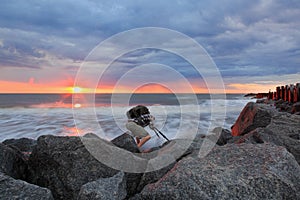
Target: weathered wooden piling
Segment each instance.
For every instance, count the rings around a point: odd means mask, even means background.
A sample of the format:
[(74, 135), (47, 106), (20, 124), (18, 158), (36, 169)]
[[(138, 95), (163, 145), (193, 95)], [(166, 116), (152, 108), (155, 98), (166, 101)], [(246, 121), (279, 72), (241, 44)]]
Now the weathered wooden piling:
[(283, 100), (285, 101), (289, 101), (288, 97), (288, 93), (289, 87), (288, 85), (285, 85), (284, 90), (284, 99)]
[(294, 85), (290, 84), (292, 85), (289, 86), (288, 95), (289, 102), (293, 103), (294, 101), (294, 97), (293, 99), (294, 93)]
[(277, 92), (273, 92), (273, 95), (272, 100), (276, 100), (277, 96)]
[(300, 100), (300, 83), (298, 83), (295, 85), (294, 92), (294, 102), (299, 102)]
[(277, 86), (276, 89), (276, 100), (279, 100), (280, 98), (280, 86)]
[(284, 86), (281, 86), (281, 90), (280, 99), (284, 100), (284, 88), (285, 90)]
[[(271, 92), (271, 89), (267, 95), (268, 99), (277, 100), (281, 99), (288, 102), (293, 103), (300, 102), (300, 83), (296, 83), (295, 85), (293, 84), (282, 86), (277, 86), (276, 88), (276, 92)], [(259, 93), (258, 97), (259, 96), (260, 97), (263, 93)]]

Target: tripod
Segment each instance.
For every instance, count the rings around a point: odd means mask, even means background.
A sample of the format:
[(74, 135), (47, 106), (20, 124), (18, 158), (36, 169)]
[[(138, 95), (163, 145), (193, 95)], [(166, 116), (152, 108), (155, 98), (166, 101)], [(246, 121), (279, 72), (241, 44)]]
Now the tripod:
[(157, 137), (161, 138), (160, 137), (159, 134), (163, 137), (168, 141), (170, 141), (163, 133), (156, 128), (157, 127), (152, 126), (151, 129), (156, 133)]

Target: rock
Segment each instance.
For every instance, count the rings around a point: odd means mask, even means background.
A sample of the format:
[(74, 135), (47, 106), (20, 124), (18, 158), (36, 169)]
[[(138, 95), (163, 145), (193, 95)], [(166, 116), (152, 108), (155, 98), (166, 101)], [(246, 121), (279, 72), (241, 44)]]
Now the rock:
[(272, 112), (275, 112), (271, 110), (269, 105), (263, 104), (256, 104), (252, 102), (249, 102), (244, 108), (238, 118), (234, 125), (231, 127), (232, 131), (232, 135), (235, 136), (243, 135), (259, 127), (265, 127), (270, 124), (271, 120)]
[(97, 200), (120, 200), (124, 199), (127, 195), (126, 189), (126, 185), (125, 176), (123, 172), (119, 172), (119, 173), (112, 177), (108, 178), (102, 178), (92, 182), (87, 183), (81, 187), (79, 194), (78, 200), (92, 200), (90, 199)]
[[(55, 199), (75, 199), (77, 196), (82, 185), (100, 178), (106, 178), (115, 175), (118, 171), (110, 168), (100, 162), (93, 157), (85, 147), (79, 137), (62, 137), (49, 135), (45, 135), (38, 138), (36, 147), (30, 156), (29, 163), (33, 171), (33, 176), (29, 181), (40, 186), (50, 188)], [(88, 139), (95, 141), (100, 139), (96, 136)]]
[(1, 200), (7, 200), (22, 199), (39, 200), (43, 199), (44, 200), (53, 200), (53, 197), (50, 190), (45, 188), (40, 187), (20, 180), (16, 180), (0, 172), (0, 192)]
[(215, 146), (213, 150), (205, 157), (201, 159), (196, 157), (187, 157), (178, 162), (173, 169), (168, 172), (164, 177), (157, 182), (146, 186), (143, 191), (130, 199), (225, 199), (300, 199), (300, 167), (297, 163), (294, 158), (285, 148), (268, 144), (255, 144), (227, 145), (223, 146)]
[(19, 139), (8, 139), (4, 141), (3, 140), (3, 144), (16, 147), (17, 148), (22, 152), (32, 152), (32, 151), (36, 145), (37, 143), (37, 141), (33, 139), (27, 138), (21, 138)]
[(162, 169), (150, 172), (147, 172), (142, 175), (137, 188), (136, 189), (135, 193), (141, 192), (143, 188), (147, 185), (151, 183), (153, 183), (161, 179), (167, 172), (173, 168), (176, 163), (177, 162), (174, 162), (169, 165), (165, 167), (162, 168)]
[(12, 147), (6, 146), (5, 144), (1, 143), (0, 144), (0, 172), (2, 172), (14, 178), (19, 179), (25, 179), (28, 168), (28, 166), (24, 159), (24, 158), (20, 151), (17, 150), (19, 149), (15, 149)]
[(37, 143), (37, 141), (33, 139), (27, 138), (22, 138), (18, 139), (8, 139), (4, 141), (3, 140), (3, 144), (16, 148), (20, 151), (21, 151), (24, 156), (25, 159), (28, 159), (30, 155)]
[(285, 134), (279, 133), (276, 131), (272, 130), (268, 128), (258, 128), (241, 137), (236, 143), (254, 143), (252, 144), (258, 143), (262, 143), (266, 142), (267, 143), (271, 143), (279, 146), (283, 146), (294, 156), (296, 160), (299, 164), (300, 166), (300, 131), (297, 133), (291, 133)]
[(228, 143), (228, 141), (232, 139), (232, 135), (230, 131), (226, 129), (224, 129), (221, 127), (218, 127), (214, 128), (212, 132), (216, 134), (218, 136), (219, 136), (217, 141), (217, 145), (223, 146), (224, 145)]
[(125, 133), (121, 135), (112, 140), (111, 142), (118, 147), (122, 148), (128, 151), (135, 153), (140, 153), (140, 151), (133, 137), (126, 133)]
[(257, 98), (256, 103), (266, 103), (266, 99), (258, 99)]
[(258, 128), (252, 131), (251, 132), (239, 137), (235, 139), (233, 143), (238, 144), (244, 143), (253, 144), (263, 143), (266, 142), (263, 138), (261, 134), (256, 130), (264, 130), (264, 128)]
[(256, 93), (248, 93), (243, 96), (245, 97), (254, 97), (258, 94)]
[[(118, 147), (124, 149), (133, 153), (140, 153), (140, 151), (133, 137), (130, 135), (126, 133), (123, 134), (117, 137), (111, 141), (112, 143), (113, 144)], [(141, 178), (143, 174), (141, 173), (125, 173), (126, 180), (127, 182), (126, 187), (128, 195), (129, 196), (133, 195), (136, 193), (138, 185), (139, 185)]]
[(296, 102), (298, 103), (294, 103), (292, 107), (291, 113), (293, 114), (298, 113), (300, 112), (300, 102)]
[(275, 102), (275, 104), (276, 108), (280, 111), (287, 112), (291, 112), (292, 110), (292, 106), (289, 104), (290, 103), (281, 99)]
[[(263, 143), (265, 142), (275, 144), (280, 146), (284, 146), (288, 151), (294, 155), (298, 163), (300, 164), (300, 140), (298, 139), (300, 136), (300, 116), (292, 114), (285, 112), (279, 112), (270, 107), (265, 107), (268, 105), (253, 105), (256, 107), (263, 107), (255, 110), (261, 112), (261, 111), (270, 113), (271, 119), (268, 125), (259, 127), (256, 125), (254, 120), (250, 119), (245, 123), (248, 125), (243, 128), (251, 131), (242, 136), (238, 137), (234, 137), (229, 143), (233, 142), (238, 144), (241, 143), (253, 143), (251, 144)], [(244, 113), (242, 112), (238, 119), (243, 119), (249, 118), (249, 113)], [(241, 120), (239, 122), (240, 126), (243, 126)], [(254, 127), (258, 127), (257, 129), (250, 130)], [(260, 117), (262, 121), (264, 117)], [(259, 115), (263, 116), (263, 114)], [(256, 119), (259, 120), (259, 118)]]
[[(203, 143), (205, 140), (210, 142), (210, 140), (204, 136), (199, 134), (195, 136), (194, 140), (182, 139), (176, 139), (169, 141), (165, 142), (160, 148), (160, 151), (156, 152), (158, 153), (164, 153), (172, 155), (173, 153), (174, 161), (175, 162), (172, 162), (168, 165), (158, 170), (145, 173), (143, 175), (140, 181), (140, 183), (137, 189), (137, 192), (139, 192), (147, 185), (151, 183), (153, 183), (159, 180), (165, 176), (175, 165), (177, 162), (183, 158), (188, 156), (193, 157), (197, 157), (199, 156), (199, 152), (201, 148)], [(185, 151), (175, 152), (173, 148), (172, 147), (176, 144), (178, 144), (177, 148), (180, 147), (186, 148), (186, 150)]]

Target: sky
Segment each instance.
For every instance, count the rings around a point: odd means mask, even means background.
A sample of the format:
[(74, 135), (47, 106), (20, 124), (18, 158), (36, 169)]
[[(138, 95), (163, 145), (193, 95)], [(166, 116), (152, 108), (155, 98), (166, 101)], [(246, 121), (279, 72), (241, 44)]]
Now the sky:
[[(0, 8), (0, 93), (60, 93), (71, 92), (80, 68), (86, 64), (94, 64), (94, 71), (90, 71), (91, 77), (85, 75), (85, 81), (98, 81), (96, 92), (128, 92), (134, 90), (142, 92), (165, 92), (174, 87), (177, 93), (189, 91), (183, 79), (179, 81), (175, 74), (168, 76), (168, 70), (172, 70), (185, 78), (196, 92), (208, 92), (209, 85), (205, 79), (205, 73), (198, 73), (189, 61), (179, 55), (161, 49), (149, 48), (136, 49), (116, 57), (112, 57), (119, 48), (128, 48), (133, 40), (137, 42), (154, 42), (175, 46), (177, 50), (182, 49), (194, 58), (200, 57), (193, 48), (182, 43), (180, 39), (169, 40), (163, 36), (149, 37), (142, 39), (133, 34), (126, 43), (120, 40), (120, 44), (114, 44), (112, 48), (107, 48), (92, 62), (88, 58), (102, 42), (122, 32), (134, 29), (148, 27), (157, 27), (176, 31), (196, 41), (212, 59), (215, 64), (224, 84), (226, 92), (233, 93), (264, 92), (275, 89), (277, 85), (293, 84), (300, 81), (300, 0), (255, 0), (251, 1), (243, 0), (220, 0), (216, 1), (208, 0), (163, 0), (140, 1), (126, 0), (119, 1), (77, 0), (2, 0)], [(148, 66), (143, 72), (141, 65), (160, 62), (160, 68)], [(127, 76), (128, 81), (121, 79), (130, 72), (136, 76)], [(112, 58), (113, 62), (108, 67), (104, 64)], [(99, 70), (105, 72), (103, 77), (99, 77)], [(77, 85), (88, 91), (89, 86)], [(140, 79), (147, 80), (149, 84), (144, 84)]]

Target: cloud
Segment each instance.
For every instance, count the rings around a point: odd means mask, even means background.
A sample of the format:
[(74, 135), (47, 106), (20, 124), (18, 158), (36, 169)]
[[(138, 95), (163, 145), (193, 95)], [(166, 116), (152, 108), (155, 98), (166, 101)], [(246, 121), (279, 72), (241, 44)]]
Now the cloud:
[[(234, 79), (243, 82), (243, 77), (267, 77), (275, 75), (295, 74), (299, 73), (300, 53), (300, 2), (296, 0), (289, 0), (285, 1), (275, 0), (234, 1), (230, 0), (210, 1), (206, 0), (202, 1), (195, 0), (189, 1), (180, 0), (152, 1), (98, 1), (94, 0), (84, 1), (59, 0), (39, 1), (30, 0), (26, 1), (8, 0), (2, 0), (0, 10), (0, 69), (5, 68), (5, 72), (13, 79), (13, 73), (18, 73), (15, 69), (31, 69), (45, 72), (35, 72), (39, 74), (46, 74), (48, 69), (53, 69), (74, 75), (75, 71), (95, 46), (105, 39), (121, 31), (146, 26), (155, 26), (173, 29), (181, 32), (191, 37), (200, 43), (213, 58), (224, 78), (236, 77)], [(184, 59), (166, 52), (151, 49), (131, 52), (121, 57), (114, 63), (115, 68), (110, 68), (111, 80), (117, 80), (120, 75), (130, 69), (142, 63), (157, 62), (170, 66), (191, 79), (199, 78), (195, 71)], [(172, 44), (179, 48), (183, 48), (193, 56), (197, 57), (192, 48), (187, 48), (177, 39)], [(159, 40), (163, 43), (165, 38), (143, 38), (147, 40)], [(105, 53), (106, 59), (110, 59), (110, 51)], [(0, 79), (9, 79), (4, 75), (0, 75)], [(23, 75), (14, 75), (18, 78)]]

